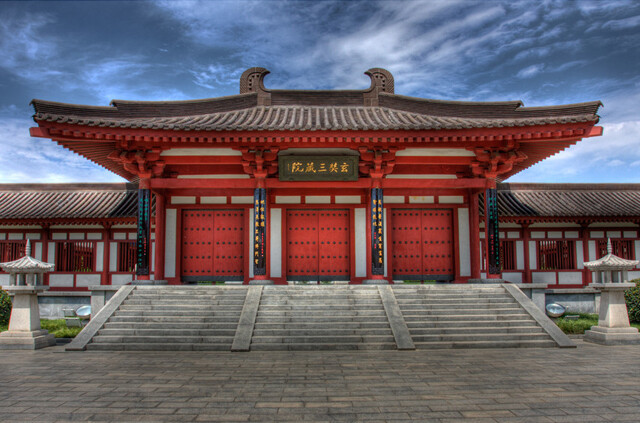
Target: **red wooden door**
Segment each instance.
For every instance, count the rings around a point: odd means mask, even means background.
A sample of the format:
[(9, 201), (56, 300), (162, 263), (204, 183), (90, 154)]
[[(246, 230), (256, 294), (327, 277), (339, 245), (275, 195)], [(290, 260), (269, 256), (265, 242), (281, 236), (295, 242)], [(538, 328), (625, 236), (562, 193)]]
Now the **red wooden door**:
[(422, 256), (423, 280), (453, 280), (455, 276), (454, 268), (453, 245), (453, 232), (452, 217), (453, 213), (451, 209), (422, 210)]
[(286, 259), (287, 279), (294, 281), (318, 281), (349, 280), (350, 270), (349, 240), (350, 226), (350, 216), (348, 210), (306, 210), (288, 210), (287, 215), (287, 248)]
[(187, 282), (200, 281), (234, 281), (243, 280), (244, 260), (244, 210), (184, 210), (182, 214), (182, 245), (181, 258), (182, 280)]
[(392, 278), (405, 280), (437, 280), (442, 281), (454, 279), (454, 271), (452, 209), (391, 209), (391, 228), (390, 232), (391, 246)]
[(214, 213), (214, 241), (213, 270), (212, 274), (222, 280), (243, 280), (244, 260), (244, 214), (243, 210), (219, 210)]
[(407, 209), (396, 209), (391, 211), (391, 245), (392, 267), (392, 274), (395, 278), (396, 275), (405, 280), (422, 280), (421, 241), (421, 213), (419, 210)]
[(318, 211), (314, 210), (292, 210), (287, 212), (287, 274), (290, 280), (299, 280), (303, 281), (312, 280), (317, 280), (318, 270)]
[(319, 264), (318, 268), (320, 272), (319, 276), (319, 280), (348, 280), (350, 260), (349, 235), (349, 210), (325, 210), (319, 212)]

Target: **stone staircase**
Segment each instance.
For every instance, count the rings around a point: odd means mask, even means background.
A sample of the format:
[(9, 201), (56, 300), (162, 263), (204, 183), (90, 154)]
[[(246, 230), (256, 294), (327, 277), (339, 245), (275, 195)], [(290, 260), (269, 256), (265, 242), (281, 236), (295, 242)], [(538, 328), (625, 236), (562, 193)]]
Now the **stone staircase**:
[(362, 286), (355, 289), (349, 286), (324, 286), (266, 286), (263, 291), (251, 343), (251, 350), (319, 350), (396, 349), (396, 344), (376, 286)]
[(447, 348), (576, 347), (517, 287), (509, 285), (466, 285), (407, 285), (385, 286), (345, 285), (296, 286), (129, 286), (121, 288), (66, 349), (71, 351), (84, 350), (194, 351), (335, 350), (375, 350)]
[(557, 344), (550, 336), (522, 306), (500, 285), (417, 285), (395, 287), (394, 293), (416, 348), (495, 348), (518, 347), (553, 347)]
[(157, 287), (139, 286), (131, 293), (93, 338), (91, 343), (86, 346), (88, 350), (201, 350), (230, 351), (246, 295), (246, 289), (239, 287), (220, 287), (174, 286)]

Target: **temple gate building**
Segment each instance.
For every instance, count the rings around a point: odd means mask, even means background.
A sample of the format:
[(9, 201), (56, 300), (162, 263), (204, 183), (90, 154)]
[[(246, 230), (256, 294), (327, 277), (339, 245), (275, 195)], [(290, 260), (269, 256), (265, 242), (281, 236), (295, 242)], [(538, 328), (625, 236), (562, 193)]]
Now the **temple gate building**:
[(520, 101), (468, 102), (434, 100), (395, 95), (393, 76), (379, 67), (367, 71), (372, 83), (367, 90), (268, 90), (263, 83), (268, 70), (251, 67), (241, 77), (239, 95), (177, 102), (113, 101), (108, 108), (33, 100), (35, 126), (30, 135), (49, 139), (127, 179), (131, 184), (42, 185), (0, 186), (0, 262), (14, 259), (27, 238), (33, 240), (35, 257), (57, 265), (45, 282), (54, 290), (82, 290), (91, 285), (119, 285), (137, 279), (167, 280), (171, 284), (216, 281), (231, 283), (347, 282), (351, 284), (420, 281), (463, 283), (480, 278), (502, 278), (515, 283), (544, 282), (557, 287), (577, 288), (589, 284), (591, 276), (581, 263), (606, 255), (606, 238), (611, 237), (615, 254), (632, 260), (639, 256), (640, 185), (502, 184), (505, 179), (586, 138), (602, 135), (597, 112), (601, 102), (542, 107), (524, 107)]

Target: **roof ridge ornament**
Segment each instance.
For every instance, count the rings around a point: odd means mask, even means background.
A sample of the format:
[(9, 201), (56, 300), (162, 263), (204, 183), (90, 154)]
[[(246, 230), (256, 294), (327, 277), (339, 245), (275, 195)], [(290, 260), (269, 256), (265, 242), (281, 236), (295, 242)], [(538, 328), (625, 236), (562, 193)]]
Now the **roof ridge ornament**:
[(244, 71), (240, 79), (240, 94), (254, 93), (258, 93), (258, 105), (266, 106), (271, 104), (271, 94), (266, 89), (264, 85), (264, 77), (271, 72), (265, 68), (259, 67), (253, 67)]
[(607, 238), (607, 251), (608, 255), (612, 255), (613, 249), (612, 251), (612, 246), (611, 239), (609, 238)]
[(382, 68), (372, 68), (364, 72), (367, 75), (371, 78), (371, 86), (369, 90), (377, 89), (378, 92), (383, 92), (391, 94), (394, 94), (394, 78), (392, 74), (387, 70)]
[(28, 237), (27, 240), (25, 248), (25, 255), (26, 257), (31, 256), (31, 249), (30, 240)]

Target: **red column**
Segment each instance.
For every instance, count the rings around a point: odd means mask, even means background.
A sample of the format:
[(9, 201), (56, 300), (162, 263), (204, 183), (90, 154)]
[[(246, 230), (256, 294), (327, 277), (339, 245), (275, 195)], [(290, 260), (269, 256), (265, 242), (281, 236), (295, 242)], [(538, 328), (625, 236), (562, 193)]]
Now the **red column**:
[(154, 253), (155, 257), (154, 278), (156, 280), (164, 280), (165, 275), (164, 274), (165, 265), (164, 261), (165, 255), (165, 226), (166, 222), (165, 207), (165, 197), (163, 194), (155, 193), (155, 249)]
[(103, 253), (103, 269), (101, 275), (101, 285), (110, 285), (109, 275), (110, 259), (110, 227), (108, 224), (104, 224), (103, 237), (103, 242), (104, 246)]
[[(50, 237), (50, 230), (48, 224), (43, 224), (42, 227), (43, 228), (42, 233), (42, 245), (43, 243), (42, 252), (42, 261), (48, 264), (48, 245)], [(49, 286), (49, 273), (44, 273), (43, 278), (42, 284)]]
[[(589, 251), (588, 244), (589, 238), (588, 223), (583, 223), (581, 226), (581, 236), (583, 244), (583, 258), (584, 262), (588, 262), (590, 260), (589, 255)], [(583, 271), (583, 286), (589, 285), (592, 281), (592, 274), (586, 267)]]
[(480, 243), (479, 212), (479, 193), (476, 191), (470, 191), (470, 208), (469, 212), (470, 226), (470, 244), (471, 278), (474, 279), (479, 279), (481, 271)]
[(529, 254), (529, 244), (530, 238), (529, 223), (522, 223), (523, 237), (522, 235), (523, 243), (524, 265), (523, 283), (532, 283), (530, 264), (529, 259), (530, 255)]

